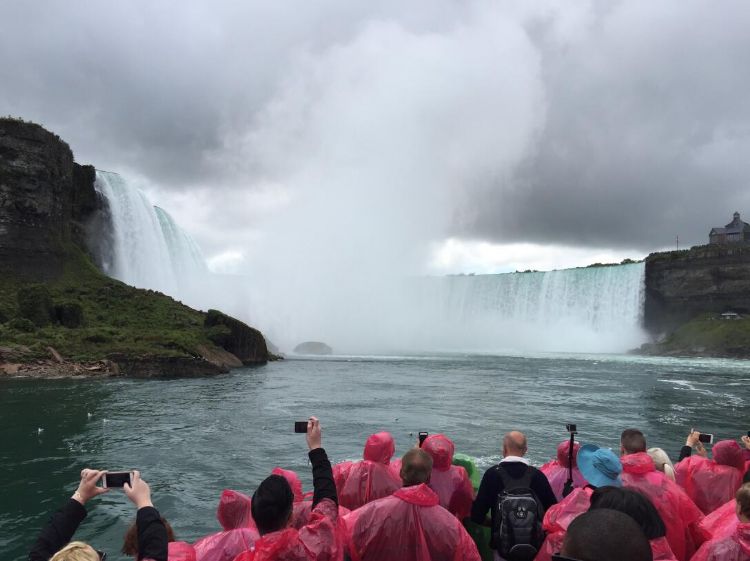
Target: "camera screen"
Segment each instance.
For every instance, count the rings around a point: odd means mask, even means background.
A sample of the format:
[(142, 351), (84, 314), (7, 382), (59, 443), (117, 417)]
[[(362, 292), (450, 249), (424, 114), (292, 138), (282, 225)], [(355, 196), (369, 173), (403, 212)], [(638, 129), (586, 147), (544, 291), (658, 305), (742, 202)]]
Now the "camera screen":
[(112, 472), (106, 474), (106, 487), (123, 487), (125, 483), (130, 484), (131, 480), (131, 476), (130, 472)]
[(699, 441), (703, 443), (712, 443), (713, 439), (713, 435), (711, 434), (707, 434), (701, 433), (699, 437)]
[(297, 433), (307, 433), (307, 428), (308, 422), (306, 421), (299, 421), (295, 422), (294, 432)]

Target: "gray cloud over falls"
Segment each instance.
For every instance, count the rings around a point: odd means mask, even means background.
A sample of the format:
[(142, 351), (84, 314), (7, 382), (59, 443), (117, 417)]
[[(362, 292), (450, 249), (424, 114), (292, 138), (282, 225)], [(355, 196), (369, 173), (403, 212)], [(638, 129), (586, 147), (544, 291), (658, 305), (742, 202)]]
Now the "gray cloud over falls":
[[(184, 216), (208, 253), (222, 251), (230, 238), (246, 249), (259, 239), (304, 261), (309, 249), (325, 263), (356, 261), (363, 245), (371, 248), (373, 260), (389, 260), (399, 239), (409, 241), (404, 261), (416, 259), (430, 243), (451, 236), (506, 242), (526, 241), (649, 250), (671, 244), (677, 233), (687, 243), (701, 243), (710, 227), (728, 222), (732, 210), (750, 211), (750, 192), (747, 188), (750, 135), (750, 71), (746, 59), (750, 46), (750, 4), (737, 0), (715, 5), (691, 1), (593, 3), (400, 2), (360, 3), (331, 0), (316, 3), (52, 2), (5, 2), (0, 5), (0, 111), (41, 122), (70, 142), (79, 160), (139, 176), (185, 204)], [(352, 233), (343, 244), (341, 231)]]

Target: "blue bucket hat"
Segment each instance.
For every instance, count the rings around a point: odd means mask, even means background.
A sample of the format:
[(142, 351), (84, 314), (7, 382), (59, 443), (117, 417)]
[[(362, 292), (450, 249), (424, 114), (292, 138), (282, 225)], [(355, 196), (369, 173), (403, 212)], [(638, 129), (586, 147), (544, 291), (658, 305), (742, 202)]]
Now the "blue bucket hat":
[(623, 483), (620, 475), (622, 471), (622, 464), (618, 457), (611, 449), (601, 448), (593, 444), (585, 444), (580, 449), (577, 456), (577, 464), (580, 471), (589, 484), (595, 487), (612, 486), (621, 487)]

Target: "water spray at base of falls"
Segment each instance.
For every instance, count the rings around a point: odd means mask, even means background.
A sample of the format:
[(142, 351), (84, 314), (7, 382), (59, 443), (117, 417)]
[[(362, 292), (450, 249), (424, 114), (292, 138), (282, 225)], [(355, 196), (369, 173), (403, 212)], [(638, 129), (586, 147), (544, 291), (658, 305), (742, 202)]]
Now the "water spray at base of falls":
[(99, 266), (110, 276), (137, 287), (158, 290), (199, 309), (218, 308), (262, 330), (283, 351), (288, 351), (304, 340), (321, 340), (331, 345), (337, 353), (364, 354), (439, 352), (624, 352), (641, 344), (647, 337), (641, 326), (644, 297), (644, 263), (540, 272), (400, 278), (385, 275), (381, 278), (359, 278), (356, 273), (316, 282), (304, 275), (289, 274), (269, 278), (260, 270), (253, 277), (210, 274), (198, 246), (163, 209), (153, 206), (144, 194), (117, 174), (97, 171), (96, 189), (107, 201), (109, 216), (106, 251), (100, 251)]

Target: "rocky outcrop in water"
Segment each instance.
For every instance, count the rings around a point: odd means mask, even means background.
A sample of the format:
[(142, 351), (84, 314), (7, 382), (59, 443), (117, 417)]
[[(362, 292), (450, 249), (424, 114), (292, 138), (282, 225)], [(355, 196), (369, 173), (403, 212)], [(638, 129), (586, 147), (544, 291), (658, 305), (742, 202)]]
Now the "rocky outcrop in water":
[(750, 244), (696, 246), (690, 250), (656, 253), (647, 256), (645, 268), (645, 291), (644, 324), (649, 331), (656, 334), (670, 332), (701, 314), (719, 314), (726, 311), (745, 313), (750, 312)]
[(294, 349), (294, 352), (299, 354), (318, 355), (330, 355), (333, 353), (333, 349), (325, 343), (316, 341), (309, 341), (298, 344)]
[(235, 356), (245, 365), (249, 365), (267, 362), (271, 358), (264, 338), (261, 332), (217, 310), (209, 310), (204, 321), (204, 325), (209, 331), (209, 338), (217, 345)]

